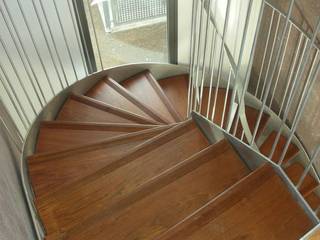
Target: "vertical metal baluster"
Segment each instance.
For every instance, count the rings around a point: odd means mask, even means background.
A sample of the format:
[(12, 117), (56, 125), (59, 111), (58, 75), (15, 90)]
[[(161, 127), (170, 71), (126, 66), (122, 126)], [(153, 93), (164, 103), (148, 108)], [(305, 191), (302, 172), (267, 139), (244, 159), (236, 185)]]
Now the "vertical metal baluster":
[(199, 112), (201, 112), (202, 104), (203, 90), (204, 86), (204, 82), (206, 70), (206, 65), (205, 67), (206, 62), (206, 58), (207, 54), (206, 55), (207, 50), (208, 40), (208, 30), (209, 22), (211, 14), (211, 8), (212, 0), (208, 0), (209, 2), (208, 6), (207, 17), (205, 33), (205, 38), (204, 51), (203, 55), (204, 54), (202, 63), (203, 69), (201, 79), (200, 95)]
[[(20, 0), (17, 0), (18, 6), (23, 18), (24, 22), (26, 25), (29, 35), (31, 39), (36, 52), (37, 56), (38, 57), (42, 68), (47, 79), (48, 85), (54, 97), (55, 95), (55, 94), (53, 86), (51, 80), (47, 71), (42, 57), (41, 56), (39, 49), (37, 45), (30, 26), (28, 21), (27, 20), (26, 16), (21, 4)], [(12, 24), (14, 24), (13, 18), (10, 12), (6, 3), (6, 1), (3, 1), (5, 7)]]
[(230, 84), (231, 80), (232, 70), (231, 65), (230, 68), (228, 78), (226, 90), (224, 101), (223, 110), (221, 121), (220, 127), (223, 128), (225, 116), (226, 108), (228, 100), (229, 92)]
[[(58, 70), (54, 56), (50, 46), (49, 43), (47, 36), (46, 36), (44, 28), (42, 24), (38, 10), (36, 7), (34, 0), (30, 1), (32, 2), (33, 8), (36, 14), (36, 17), (39, 24), (40, 28), (42, 32), (42, 34), (45, 40), (46, 46), (47, 48), (52, 62), (56, 73), (58, 77), (59, 81), (60, 84), (62, 89), (64, 88), (62, 81), (62, 79)], [(53, 44), (55, 45), (54, 37), (53, 39), (52, 36), (51, 36)], [(59, 56), (59, 53), (56, 51), (57, 56)], [(40, 1), (41, 3), (41, 0)], [(62, 67), (62, 64), (61, 65)], [(63, 71), (63, 68), (62, 69)]]
[[(216, 43), (218, 32), (217, 32), (218, 30), (213, 25), (212, 42), (210, 56), (210, 58), (209, 65), (211, 69), (210, 80), (209, 91), (208, 98), (207, 111), (206, 116), (208, 119), (209, 115), (211, 102), (212, 89), (213, 83), (214, 64), (215, 55), (216, 49)], [(216, 0), (215, 3), (214, 17), (212, 18), (215, 18), (217, 5), (218, 0)]]
[[(296, 74), (290, 91), (289, 94), (286, 106), (285, 107), (284, 112), (281, 123), (280, 128), (277, 133), (277, 135), (273, 144), (270, 154), (269, 153), (270, 158), (272, 158), (275, 151), (277, 145), (280, 139), (282, 131), (289, 113), (290, 108), (297, 90), (298, 86), (298, 80), (302, 80), (301, 79), (297, 77), (301, 74), (299, 73), (304, 71), (305, 63), (303, 68), (301, 68), (301, 64), (303, 61), (303, 60), (305, 53), (308, 40), (306, 38), (302, 54), (299, 61), (298, 65), (297, 74)], [(311, 47), (308, 52), (308, 56), (309, 56), (311, 49)], [(310, 46), (313, 44), (311, 43), (309, 46)], [(304, 61), (307, 61), (307, 57), (306, 60)]]
[[(34, 82), (33, 81), (31, 74), (27, 66), (27, 64), (20, 49), (19, 45), (11, 29), (7, 20), (1, 7), (0, 6), (0, 11), (10, 35), (11, 38), (13, 42), (21, 60), (24, 68), (28, 77), (29, 81), (31, 84), (39, 102), (42, 108), (44, 105), (37, 90), (36, 91), (36, 86)], [(38, 84), (38, 86), (41, 92), (41, 90), (40, 85)], [(24, 50), (22, 44), (21, 46), (24, 52)], [(39, 82), (36, 80), (37, 84)], [(44, 98), (44, 94), (42, 97)], [(19, 39), (19, 36), (18, 37)], [(21, 42), (20, 43), (21, 45)], [(24, 53), (25, 55), (25, 52)], [(30, 67), (31, 69), (31, 66)]]
[(195, 46), (195, 40), (194, 40), (196, 24), (197, 14), (197, 0), (193, 0), (192, 5), (192, 18), (190, 40), (191, 38), (190, 45), (190, 56), (189, 78), (188, 95), (187, 112), (187, 116), (189, 117), (191, 113), (192, 106), (191, 105), (192, 99), (191, 95), (193, 94), (193, 74), (192, 76), (194, 66), (194, 62)]
[[(3, 74), (5, 79), (9, 86), (9, 89), (5, 83), (5, 81), (0, 77), (1, 82), (15, 109), (26, 131), (27, 129), (28, 131), (28, 127), (30, 124), (30, 122), (20, 100), (19, 99), (16, 92), (15, 93), (14, 88), (13, 86), (9, 80), (8, 76), (1, 61), (0, 62), (0, 68)], [(11, 95), (10, 90), (10, 89), (13, 91), (11, 91), (13, 95), (13, 96)], [(22, 113), (22, 114), (20, 113), (19, 109), (19, 107)], [(15, 103), (14, 97), (16, 100), (16, 102)]]
[(102, 70), (104, 69), (101, 53), (100, 48), (99, 42), (98, 42), (96, 30), (93, 18), (92, 10), (90, 5), (89, 0), (83, 0), (87, 2), (88, 10), (89, 10), (89, 14), (93, 29), (95, 40), (98, 52), (98, 55)]
[(201, 43), (202, 25), (203, 25), (202, 23), (203, 17), (204, 5), (203, 1), (200, 1), (200, 16), (199, 25), (198, 42), (197, 50), (196, 71), (195, 88), (196, 89), (195, 93), (194, 104), (194, 110), (197, 110), (198, 108), (197, 101), (199, 96), (197, 95), (199, 94), (198, 83), (200, 67), (200, 55)]
[[(68, 5), (68, 8), (72, 22), (76, 37), (78, 47), (80, 51), (82, 61), (86, 76), (87, 74), (88, 76), (88, 71), (87, 67), (83, 50), (79, 35), (78, 29), (74, 17), (70, 3), (70, 1), (68, 0), (66, 0)], [(40, 2), (42, 1), (40, 0), (39, 0)]]
[(14, 144), (18, 151), (19, 150), (21, 154), (21, 150), (22, 144), (24, 142), (22, 137), (19, 131), (15, 131), (15, 132), (17, 135), (19, 143), (16, 142), (15, 138), (11, 132), (11, 131), (7, 125), (4, 119), (0, 115), (0, 121), (2, 124), (2, 125), (7, 133), (9, 137)]
[[(7, 57), (13, 70), (22, 89), (24, 94), (25, 95), (30, 106), (32, 110), (36, 117), (37, 115), (37, 111), (26, 89), (26, 87), (15, 65), (13, 60), (8, 51), (6, 43), (3, 40), (1, 34), (0, 36), (0, 41), (1, 45), (4, 50), (5, 54)], [(11, 89), (14, 91), (14, 88)]]
[(272, 104), (275, 94), (279, 79), (282, 68), (282, 67), (284, 60), (287, 47), (289, 38), (290, 38), (290, 35), (292, 27), (292, 23), (290, 23), (286, 41), (284, 49), (284, 55), (283, 53), (282, 58), (280, 64), (279, 69), (276, 80), (274, 88), (272, 94), (270, 101), (269, 108), (271, 108)]
[(62, 23), (61, 18), (59, 11), (57, 7), (56, 0), (53, 0), (53, 3), (58, 20), (60, 28), (61, 28), (63, 37), (67, 48), (67, 52), (71, 62), (72, 66), (76, 79), (77, 80), (79, 79), (78, 76), (72, 56), (68, 40), (67, 39), (65, 30)]
[[(263, 88), (262, 89), (260, 98), (262, 98), (264, 90), (265, 90), (267, 77), (270, 69), (272, 58), (276, 42), (279, 28), (280, 20), (280, 14), (279, 14), (277, 23), (273, 42), (271, 49), (270, 56), (266, 71), (265, 80), (263, 84)], [(270, 79), (271, 82), (274, 79)]]
[(280, 116), (284, 106), (285, 101), (287, 97), (287, 92), (288, 94), (289, 87), (291, 84), (293, 77), (294, 70), (297, 63), (297, 58), (298, 60), (301, 45), (303, 38), (303, 34), (301, 31), (300, 33), (298, 45), (294, 58), (293, 64), (290, 70), (290, 72), (288, 76), (287, 83), (283, 97), (282, 101), (281, 102), (280, 108), (278, 116)]
[[(245, 95), (249, 84), (250, 80), (251, 71), (254, 57), (255, 50), (257, 45), (259, 33), (260, 30), (262, 17), (264, 12), (265, 2), (263, 1), (260, 8), (260, 12), (257, 24), (257, 28), (254, 37), (253, 43), (250, 54), (249, 62), (245, 76), (245, 80), (243, 89), (241, 93), (240, 101), (239, 106), (241, 106), (243, 104)], [(239, 107), (235, 119), (236, 119), (236, 123), (232, 134), (235, 135), (237, 130), (240, 118), (240, 107)], [(233, 94), (231, 101), (231, 105), (234, 102), (235, 98), (235, 89), (232, 94)], [(229, 118), (229, 123), (227, 124), (231, 127), (232, 120), (233, 119)], [(230, 115), (231, 117), (231, 107), (230, 109)], [(235, 81), (237, 80), (236, 78)]]
[(225, 39), (228, 27), (229, 21), (230, 10), (231, 0), (227, 0), (226, 12), (225, 19), (224, 23), (223, 28), (222, 40), (220, 48), (220, 56), (219, 56), (217, 80), (216, 82), (214, 99), (213, 108), (211, 118), (211, 119), (214, 123), (215, 111), (217, 102), (218, 92), (219, 87), (220, 83), (223, 61), (224, 51), (224, 47)]
[(281, 39), (280, 42), (279, 50), (277, 53), (273, 70), (269, 79), (270, 79), (267, 85), (266, 91), (263, 98), (262, 105), (262, 106), (259, 112), (258, 118), (256, 122), (250, 145), (252, 146), (254, 143), (260, 123), (264, 110), (271, 85), (279, 60), (281, 57), (282, 51), (281, 51), (285, 36), (285, 34), (287, 31), (290, 19), (292, 13), (295, 0), (291, 0), (288, 13), (286, 17), (286, 22), (284, 28), (284, 30), (280, 39)]
[[(301, 96), (301, 100), (300, 98), (298, 109), (294, 118), (293, 125), (291, 129), (291, 131), (288, 138), (283, 150), (280, 158), (279, 165), (281, 165), (286, 155), (288, 149), (293, 138), (297, 127), (299, 122), (300, 122), (301, 117), (309, 97), (313, 88), (313, 86), (316, 80), (315, 80), (319, 72), (320, 68), (320, 63), (318, 63), (317, 69), (312, 81), (310, 83), (306, 92), (304, 92), (304, 96)], [(300, 77), (301, 78), (302, 77), (302, 73), (301, 73)], [(285, 123), (281, 125), (283, 127)], [(305, 62), (304, 66), (306, 64)]]
[(259, 75), (258, 79), (257, 84), (256, 90), (254, 96), (258, 97), (257, 96), (261, 80), (262, 73), (264, 68), (264, 64), (266, 56), (269, 43), (271, 32), (272, 27), (273, 23), (274, 14), (275, 10), (273, 8), (272, 13), (270, 23), (268, 31), (266, 43), (265, 47), (262, 61)]
[[(44, 8), (43, 3), (41, 0), (39, 0), (39, 2), (47, 27), (49, 31), (50, 36), (52, 40), (53, 44), (58, 60), (59, 64), (64, 76), (65, 80), (67, 86), (69, 86), (68, 78), (63, 65), (62, 62), (62, 60), (58, 50), (58, 48), (54, 39), (54, 35), (50, 24), (48, 20), (48, 18)], [(38, 20), (41, 26), (41, 21), (39, 17), (38, 16)], [(35, 5), (34, 8), (36, 9)], [(31, 0), (33, 1), (35, 0)]]
[(304, 171), (301, 176), (297, 184), (296, 185), (297, 189), (301, 189), (300, 188), (304, 180), (314, 163), (320, 153), (320, 146), (318, 146), (313, 155)]

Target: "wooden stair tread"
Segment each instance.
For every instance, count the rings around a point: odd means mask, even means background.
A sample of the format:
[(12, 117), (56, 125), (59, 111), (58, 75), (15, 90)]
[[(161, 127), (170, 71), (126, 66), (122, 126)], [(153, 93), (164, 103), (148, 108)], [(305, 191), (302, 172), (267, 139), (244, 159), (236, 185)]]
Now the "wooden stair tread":
[(149, 129), (154, 127), (157, 125), (129, 124), (121, 124), (111, 123), (107, 124), (103, 123), (74, 122), (63, 121), (45, 121), (41, 123), (35, 153), (49, 152), (54, 151), (59, 151), (85, 144), (93, 143), (101, 141), (111, 137), (120, 136), (118, 135)]
[(305, 199), (313, 210), (316, 210), (320, 205), (320, 198), (316, 193), (312, 191), (313, 192), (311, 192), (305, 196)]
[(49, 234), (59, 231), (66, 230), (95, 215), (102, 211), (111, 198), (132, 191), (156, 175), (175, 165), (208, 146), (208, 142), (192, 121), (187, 121), (176, 126), (148, 141), (129, 152), (121, 158), (116, 160), (115, 164), (107, 166), (89, 177), (85, 178), (55, 194), (47, 198), (39, 208), (39, 212)]
[(189, 74), (184, 74), (159, 80), (158, 82), (161, 87), (173, 105), (180, 115), (184, 118), (186, 118), (187, 114), (188, 91)]
[(92, 88), (87, 92), (86, 96), (96, 99), (105, 103), (110, 104), (116, 107), (136, 114), (152, 120), (160, 122), (165, 123), (157, 114), (151, 110), (143, 103), (142, 103), (133, 95), (122, 86), (114, 80), (109, 77), (104, 78), (106, 79), (100, 81)]
[[(304, 169), (302, 165), (298, 163), (294, 163), (285, 169), (285, 171), (287, 175), (291, 180), (294, 184), (297, 184), (299, 180), (303, 173)], [(299, 190), (300, 191), (302, 195), (308, 195), (314, 188), (318, 186), (318, 185), (315, 179), (309, 174), (307, 174)]]
[[(232, 91), (230, 89), (228, 92), (227, 100), (225, 104), (225, 99), (227, 91), (225, 88), (219, 88), (218, 91), (215, 110), (214, 118), (213, 120), (216, 124), (221, 126), (226, 127), (227, 122), (228, 118), (229, 109)], [(214, 106), (215, 94), (216, 88), (213, 87), (211, 93), (209, 111), (208, 111), (209, 97), (210, 94), (209, 87), (204, 87), (203, 91), (203, 95), (201, 107), (201, 111), (202, 115), (206, 116), (208, 112), (208, 117), (210, 119), (212, 119), (213, 108)], [(225, 113), (223, 117), (223, 112), (225, 108)], [(223, 120), (223, 125), (222, 123)]]
[(312, 227), (312, 222), (294, 199), (280, 178), (275, 173), (270, 166), (264, 166), (249, 175), (193, 214), (172, 228), (156, 240), (186, 240), (204, 240), (219, 239), (223, 238), (228, 239), (264, 239), (268, 240), (273, 239), (298, 239)]
[(56, 120), (63, 121), (70, 121), (93, 122), (116, 123), (127, 123), (150, 124), (159, 124), (152, 120), (143, 117), (112, 106), (93, 99), (85, 96), (75, 95), (71, 95), (65, 103), (57, 116)]
[[(249, 128), (251, 133), (253, 134), (257, 120), (258, 120), (259, 112), (259, 110), (249, 106), (245, 106), (246, 116)], [(270, 115), (264, 112), (262, 115), (260, 123), (257, 130), (256, 139), (258, 139), (261, 135), (267, 124), (269, 119), (270, 119)], [(243, 128), (239, 120), (238, 128), (236, 134), (237, 137), (240, 138), (242, 134)], [(244, 141), (247, 142), (247, 140), (248, 139), (244, 138)]]
[[(132, 202), (129, 206), (111, 214), (102, 216), (92, 223), (87, 227), (78, 228), (73, 232), (67, 235), (69, 239), (115, 239), (119, 240), (130, 239), (152, 239), (189, 215), (208, 201), (213, 198), (249, 173), (250, 172), (226, 140), (223, 140), (210, 148), (206, 153), (194, 158), (194, 163), (190, 166), (184, 166), (187, 170), (179, 168), (172, 172), (170, 176), (157, 180), (166, 182), (169, 177), (169, 182), (154, 190), (154, 186), (162, 184), (156, 182), (149, 191), (147, 195), (139, 201)], [(229, 167), (224, 169), (225, 164)]]
[(40, 203), (45, 196), (58, 190), (74, 182), (87, 176), (108, 165), (113, 160), (129, 151), (132, 148), (170, 128), (167, 126), (163, 126), (161, 127), (155, 128), (119, 136), (98, 143), (85, 145), (76, 148), (50, 153), (36, 154), (28, 158), (29, 166), (29, 172), (34, 191), (36, 195), (37, 202)]
[[(273, 131), (267, 138), (264, 142), (260, 147), (260, 152), (264, 155), (268, 157), (271, 151), (272, 147), (277, 135), (277, 132)], [(286, 137), (285, 137), (281, 135), (272, 158), (273, 161), (277, 163), (280, 159), (285, 145), (287, 141)], [(299, 153), (299, 149), (298, 148), (295, 144), (291, 143), (289, 147), (285, 157), (283, 163), (287, 162)]]
[(154, 111), (159, 113), (166, 122), (178, 122), (182, 120), (182, 119), (172, 105), (166, 96), (157, 82), (149, 71), (144, 71), (132, 77), (121, 82), (121, 85), (134, 95), (139, 101), (145, 103), (148, 107)]

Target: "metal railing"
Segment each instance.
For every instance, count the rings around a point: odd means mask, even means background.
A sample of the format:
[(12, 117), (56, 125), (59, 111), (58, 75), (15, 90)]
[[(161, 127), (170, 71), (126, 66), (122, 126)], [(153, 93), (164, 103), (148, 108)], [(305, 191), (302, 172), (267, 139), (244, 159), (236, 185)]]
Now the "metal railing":
[[(316, 101), (316, 97), (310, 98), (316, 82), (320, 83), (319, 80), (320, 60), (317, 36), (320, 30), (320, 17), (313, 29), (312, 34), (306, 32), (303, 27), (295, 23), (293, 15), (295, 0), (289, 0), (289, 6), (285, 14), (265, 0), (257, 5), (258, 1), (248, 0), (245, 11), (242, 8), (242, 14), (235, 14), (234, 9), (230, 7), (235, 1), (203, 0), (193, 2), (190, 56), (190, 69), (187, 111), (190, 115), (193, 110), (225, 130), (258, 152), (258, 133), (264, 113), (272, 113), (278, 124), (275, 129), (277, 133), (270, 152), (267, 157), (283, 174), (284, 160), (293, 139), (298, 138), (297, 129), (302, 120), (309, 101)], [(316, 149), (304, 149), (307, 153), (307, 162), (303, 173), (297, 184), (292, 184), (298, 195), (300, 186), (308, 173), (312, 173), (319, 184), (320, 180), (316, 164), (320, 153), (319, 139), (315, 141)], [(248, 96), (255, 97), (258, 108), (258, 116), (252, 132), (248, 125), (245, 107), (248, 102)], [(238, 48), (238, 55), (231, 53), (230, 48), (232, 44), (226, 33), (235, 32), (240, 26), (230, 25), (230, 15), (236, 18), (233, 22), (244, 22), (239, 35), (233, 37), (233, 42)], [(282, 134), (287, 137), (278, 163), (273, 163), (272, 159)], [(217, 99), (220, 91), (225, 91), (222, 113), (217, 112)], [(204, 90), (208, 90), (206, 106), (202, 104)], [(319, 220), (316, 215), (320, 208), (315, 211), (308, 207), (315, 219)], [(216, 123), (215, 114), (222, 114), (221, 121)], [(258, 11), (258, 17), (254, 18), (252, 13)], [(252, 22), (257, 23), (255, 28), (252, 32)], [(313, 129), (308, 132), (311, 136)], [(283, 71), (289, 68), (288, 72)]]

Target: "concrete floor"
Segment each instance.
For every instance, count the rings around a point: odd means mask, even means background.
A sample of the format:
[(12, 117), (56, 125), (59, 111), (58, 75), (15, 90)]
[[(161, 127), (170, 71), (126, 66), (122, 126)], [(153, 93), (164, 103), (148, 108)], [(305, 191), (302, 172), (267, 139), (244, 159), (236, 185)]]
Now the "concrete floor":
[[(96, 31), (97, 39), (101, 54), (103, 67), (107, 68), (118, 65), (137, 62), (168, 62), (167, 33), (167, 27), (166, 22), (162, 22), (150, 25), (117, 32), (109, 33), (105, 32), (102, 20), (97, 5), (92, 6), (93, 20)], [(99, 58), (97, 45), (94, 38), (93, 26), (88, 19), (89, 23), (89, 29), (93, 40), (94, 50), (98, 67), (101, 67), (101, 63)]]

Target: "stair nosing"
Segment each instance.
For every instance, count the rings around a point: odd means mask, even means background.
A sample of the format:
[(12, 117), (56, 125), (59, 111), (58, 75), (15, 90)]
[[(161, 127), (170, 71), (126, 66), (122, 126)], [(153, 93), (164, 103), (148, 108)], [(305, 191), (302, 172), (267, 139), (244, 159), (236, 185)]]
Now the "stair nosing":
[(124, 97), (128, 100), (134, 104), (140, 109), (151, 117), (154, 118), (155, 121), (158, 121), (159, 124), (162, 123), (168, 124), (169, 122), (160, 115), (157, 112), (150, 108), (145, 104), (138, 100), (131, 92), (126, 89), (121, 85), (113, 79), (110, 77), (106, 77), (103, 81), (107, 84)]
[(139, 154), (141, 150), (142, 150), (146, 147), (149, 146), (163, 138), (192, 123), (192, 119), (190, 119), (183, 122), (176, 124), (172, 127), (146, 141), (131, 149), (122, 156), (116, 159), (106, 166), (92, 174), (84, 178), (77, 181), (71, 185), (69, 185), (63, 188), (57, 192), (56, 191), (54, 195), (50, 194), (49, 194), (45, 197), (43, 202), (46, 202), (46, 199), (56, 198), (59, 194), (59, 196), (63, 196), (65, 192), (69, 192), (69, 188), (73, 188), (79, 185), (85, 184), (88, 182), (98, 178), (103, 175), (107, 174), (131, 162), (133, 158), (130, 158), (128, 162), (124, 160), (128, 160), (128, 156), (132, 157), (133, 154)]
[[(176, 164), (168, 169), (151, 178), (144, 183), (132, 192), (122, 197), (114, 205), (109, 208), (105, 209), (98, 214), (93, 216), (78, 224), (74, 226), (67, 231), (67, 234), (71, 234), (76, 231), (79, 226), (84, 227), (89, 226), (92, 221), (97, 222), (100, 218), (108, 216), (133, 204), (158, 191), (172, 183), (176, 180), (186, 175), (200, 167), (206, 163), (212, 161), (219, 156), (232, 147), (225, 138), (215, 144), (210, 145), (207, 147), (187, 158), (181, 162)], [(208, 159), (202, 160), (206, 155), (212, 153), (212, 151), (215, 151), (215, 155), (212, 159)]]
[(159, 125), (144, 124), (124, 123), (112, 123), (92, 122), (88, 122), (68, 121), (64, 121), (56, 120), (50, 121), (46, 120), (41, 122), (40, 125), (41, 128), (54, 129), (58, 128), (61, 129), (88, 130), (92, 130), (107, 131), (109, 127), (110, 128), (114, 127), (133, 128), (139, 128), (144, 129), (157, 127)]
[(183, 119), (174, 107), (162, 89), (158, 82), (153, 76), (149, 70), (145, 70), (144, 74), (153, 88), (157, 93), (160, 98), (166, 107), (170, 114), (175, 120), (176, 121), (182, 121)]
[[(99, 148), (103, 145), (113, 143), (111, 142), (116, 142), (123, 139), (135, 137), (141, 135), (155, 132), (160, 131), (164, 129), (165, 131), (178, 124), (172, 124), (170, 125), (163, 125), (144, 130), (131, 133), (125, 133), (118, 136), (113, 137), (109, 138), (106, 138), (106, 140), (99, 141), (92, 143), (84, 144), (66, 149), (64, 150), (48, 152), (38, 153), (32, 155), (28, 157), (29, 163), (30, 164), (37, 163), (40, 161), (49, 161), (53, 158), (64, 156), (66, 156), (76, 153), (74, 152), (94, 151), (94, 150)], [(49, 156), (49, 159), (42, 159), (44, 158), (48, 158)]]
[[(223, 192), (213, 198), (201, 207), (185, 218), (181, 221), (176, 224), (159, 236), (154, 239), (157, 240), (166, 240), (173, 239), (173, 237), (182, 232), (187, 227), (195, 221), (201, 221), (201, 218), (205, 212), (206, 213), (213, 204), (221, 198), (225, 197), (225, 194), (228, 194), (227, 197), (236, 193), (232, 192), (234, 191), (239, 192), (238, 186), (242, 186), (243, 184), (247, 184), (255, 180), (257, 174), (260, 175), (262, 174), (264, 182), (271, 178), (275, 172), (271, 169), (272, 167), (268, 165), (264, 165), (258, 169), (248, 174), (248, 175), (237, 182)], [(206, 225), (206, 223), (201, 222), (201, 226), (197, 225), (200, 229), (204, 225)], [(260, 184), (255, 187), (257, 188), (262, 185)], [(241, 199), (241, 194), (239, 198)]]
[(111, 105), (95, 99), (82, 95), (80, 95), (72, 93), (69, 98), (72, 99), (81, 103), (85, 104), (103, 111), (108, 111), (112, 113), (118, 114), (119, 116), (123, 116), (128, 119), (132, 119), (138, 123), (143, 124), (151, 124), (158, 125), (158, 123), (157, 122), (152, 120), (125, 110), (115, 107)]

